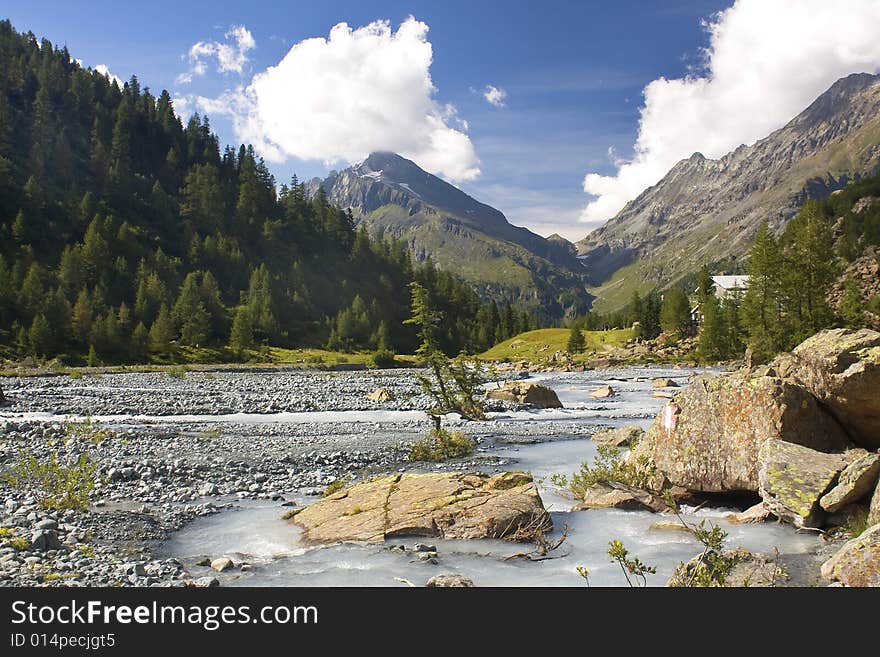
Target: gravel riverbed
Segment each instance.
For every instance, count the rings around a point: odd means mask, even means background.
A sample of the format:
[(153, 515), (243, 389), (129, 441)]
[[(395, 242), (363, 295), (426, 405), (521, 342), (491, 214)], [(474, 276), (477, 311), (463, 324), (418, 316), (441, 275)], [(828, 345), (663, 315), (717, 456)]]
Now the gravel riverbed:
[[(137, 586), (211, 585), (214, 578), (193, 578), (178, 560), (152, 558), (152, 549), (195, 517), (211, 515), (245, 500), (274, 500), (280, 504), (303, 494), (314, 494), (338, 478), (358, 479), (374, 473), (411, 468), (406, 459), (406, 445), (424, 435), (433, 425), (423, 411), (431, 404), (418, 387), (414, 369), (358, 372), (190, 372), (178, 377), (164, 373), (123, 373), (73, 379), (67, 376), (8, 378), (3, 385), (10, 402), (0, 409), (0, 471), (10, 473), (25, 452), (44, 462), (54, 453), (65, 463), (87, 453), (96, 464), (98, 481), (91, 510), (57, 512), (41, 509), (37, 499), (2, 481), (0, 488), (0, 585)], [(438, 467), (465, 470), (501, 461), (480, 455), (499, 433), (509, 442), (531, 442), (547, 439), (545, 422), (501, 419), (470, 425), (468, 430), (482, 445), (473, 458)], [(87, 421), (106, 431), (99, 442), (69, 438), (68, 423)], [(554, 431), (582, 436), (587, 430), (580, 422), (560, 422)], [(393, 398), (379, 403), (366, 396), (380, 387), (386, 388)]]

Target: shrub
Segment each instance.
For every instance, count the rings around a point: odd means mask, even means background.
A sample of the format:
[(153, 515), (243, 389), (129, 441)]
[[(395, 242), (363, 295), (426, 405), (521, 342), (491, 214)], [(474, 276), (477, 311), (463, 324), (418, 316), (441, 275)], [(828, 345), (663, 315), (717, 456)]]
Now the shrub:
[(378, 369), (384, 369), (393, 368), (396, 364), (395, 356), (394, 352), (388, 349), (379, 349), (369, 358), (369, 363), (370, 367)]
[(592, 466), (585, 462), (581, 464), (580, 472), (574, 473), (570, 479), (564, 475), (553, 475), (550, 480), (556, 485), (568, 488), (578, 499), (582, 499), (589, 488), (598, 483), (609, 482), (616, 482), (639, 488), (647, 488), (653, 473), (652, 465), (646, 456), (631, 458), (627, 461), (622, 460), (622, 453), (616, 446), (608, 444), (600, 444), (597, 448), (597, 455)]
[(305, 359), (306, 364), (324, 364), (324, 358), (319, 354), (309, 354)]
[(48, 458), (42, 461), (20, 449), (18, 460), (11, 473), (5, 475), (6, 481), (14, 488), (28, 492), (34, 495), (42, 508), (65, 510), (69, 509), (84, 510), (88, 508), (92, 493), (96, 484), (96, 464), (84, 453), (77, 460), (66, 464), (60, 463), (56, 452), (52, 452)]
[(77, 370), (72, 370), (68, 373), (70, 378), (75, 380), (79, 380), (83, 378), (83, 375), (81, 371)]
[(168, 369), (167, 371), (167, 375), (172, 378), (185, 378), (188, 368), (181, 366), (176, 366)]
[(462, 432), (451, 432), (441, 428), (434, 429), (422, 440), (412, 444), (409, 453), (409, 461), (443, 461), (450, 458), (457, 458), (472, 455), (476, 443)]
[(647, 586), (647, 574), (656, 574), (656, 567), (647, 565), (642, 562), (636, 557), (629, 558), (629, 553), (622, 542), (618, 540), (613, 540), (610, 544), (607, 554), (611, 557), (612, 561), (618, 563), (630, 587), (643, 586)]
[(332, 482), (327, 486), (325, 488), (322, 493), (322, 497), (327, 497), (345, 488), (349, 484), (349, 479), (344, 476), (343, 478), (337, 479)]
[(107, 438), (112, 436), (113, 432), (108, 429), (102, 427), (88, 418), (81, 422), (74, 422), (70, 421), (65, 424), (65, 444), (76, 443), (83, 443), (91, 445), (97, 445)]

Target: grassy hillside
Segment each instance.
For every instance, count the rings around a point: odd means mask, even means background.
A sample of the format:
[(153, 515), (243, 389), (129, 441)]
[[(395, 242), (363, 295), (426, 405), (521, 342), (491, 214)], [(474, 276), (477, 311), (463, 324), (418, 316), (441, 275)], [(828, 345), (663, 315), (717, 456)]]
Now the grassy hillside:
[[(569, 329), (562, 328), (536, 330), (523, 333), (496, 345), (478, 356), (482, 359), (498, 361), (509, 360), (524, 360), (532, 362), (549, 360), (555, 352), (565, 350), (569, 335)], [(634, 336), (632, 329), (616, 329), (607, 331), (582, 331), (586, 341), (586, 350), (575, 357), (575, 360), (585, 359), (608, 348), (621, 346)]]

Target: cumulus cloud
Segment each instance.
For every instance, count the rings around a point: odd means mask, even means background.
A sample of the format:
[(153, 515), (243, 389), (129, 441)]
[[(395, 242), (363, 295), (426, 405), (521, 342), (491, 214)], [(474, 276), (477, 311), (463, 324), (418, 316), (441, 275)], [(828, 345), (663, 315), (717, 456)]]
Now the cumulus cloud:
[(503, 88), (499, 88), (493, 85), (487, 84), (483, 93), (483, 96), (486, 101), (494, 107), (501, 108), (505, 107), (505, 101), (507, 97), (507, 92)]
[(850, 0), (845, 7), (822, 0), (738, 0), (732, 7), (713, 16), (705, 25), (711, 42), (704, 52), (704, 71), (679, 79), (658, 78), (645, 87), (638, 135), (632, 160), (618, 164), (617, 174), (609, 177), (590, 172), (583, 181), (584, 190), (595, 197), (581, 213), (582, 221), (592, 222), (609, 219), (647, 187), (657, 183), (676, 162), (696, 152), (715, 159), (743, 144), (750, 144), (785, 124), (839, 78), (854, 72), (876, 72), (880, 67), (880, 41), (877, 37), (877, 27), (880, 23), (880, 4), (875, 0)]
[(479, 161), (467, 132), (467, 123), (458, 117), (455, 106), (438, 103), (430, 72), (433, 54), (426, 24), (409, 17), (394, 32), (389, 22), (382, 20), (354, 29), (344, 22), (332, 27), (327, 38), (310, 38), (294, 44), (279, 63), (254, 76), (249, 85), (231, 89), (217, 98), (196, 98), (201, 111), (230, 115), (239, 140), (254, 144), (268, 160), (282, 161), (289, 157), (319, 160), (331, 165), (337, 162), (357, 162), (376, 150), (391, 150), (413, 160), (425, 169), (455, 181), (472, 179), (479, 175)]
[(102, 75), (117, 83), (120, 88), (125, 84), (122, 79), (110, 71), (107, 65), (103, 64), (99, 64), (93, 69)]
[(222, 73), (233, 72), (241, 74), (245, 64), (249, 61), (248, 52), (256, 47), (256, 42), (250, 31), (242, 25), (232, 27), (224, 34), (225, 42), (213, 41), (200, 41), (192, 45), (187, 55), (191, 66), (188, 71), (179, 75), (176, 80), (180, 84), (186, 84), (192, 81), (193, 77), (204, 75), (208, 69), (208, 60), (217, 59), (217, 70)]

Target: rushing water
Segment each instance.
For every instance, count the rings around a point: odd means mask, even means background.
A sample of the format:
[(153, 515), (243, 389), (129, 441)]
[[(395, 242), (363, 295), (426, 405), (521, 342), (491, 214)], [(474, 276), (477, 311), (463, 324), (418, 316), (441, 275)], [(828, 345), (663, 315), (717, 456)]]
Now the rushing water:
[[(620, 539), (634, 555), (657, 568), (657, 574), (649, 577), (649, 585), (663, 585), (679, 562), (688, 560), (700, 551), (700, 545), (688, 533), (652, 526), (674, 520), (674, 516), (615, 510), (567, 511), (573, 503), (548, 481), (553, 473), (569, 474), (596, 454), (593, 442), (583, 439), (560, 440), (559, 423), (603, 426), (636, 423), (646, 427), (665, 400), (652, 397), (651, 376), (670, 377), (683, 384), (692, 372), (660, 369), (623, 369), (615, 371), (542, 375), (536, 379), (554, 388), (566, 409), (496, 413), (482, 429), (497, 439), (483, 454), (506, 459), (505, 469), (528, 470), (537, 478), (545, 505), (552, 511), (554, 526), (553, 540), (567, 527), (567, 539), (549, 560), (534, 561), (514, 557), (529, 547), (496, 540), (469, 541), (416, 539), (390, 541), (382, 545), (355, 545), (305, 546), (298, 529), (280, 518), (286, 509), (277, 503), (243, 502), (241, 508), (194, 521), (159, 548), (160, 553), (182, 559), (196, 575), (212, 571), (192, 564), (205, 556), (226, 556), (252, 565), (249, 570), (223, 575), (224, 584), (259, 586), (394, 586), (404, 579), (420, 585), (437, 573), (460, 573), (473, 579), (478, 586), (575, 586), (583, 583), (575, 567), (589, 567), (591, 585), (625, 585), (619, 566), (611, 563), (606, 553), (610, 540)], [(761, 552), (802, 553), (815, 549), (817, 538), (778, 524), (732, 525), (723, 518), (730, 509), (703, 509), (686, 513), (687, 520), (709, 519), (729, 531), (729, 544)], [(275, 414), (261, 417), (259, 421), (289, 422), (362, 421), (366, 412), (371, 422), (392, 422), (411, 417), (409, 411)], [(410, 547), (419, 541), (437, 545), (439, 565), (415, 561), (411, 554), (388, 549), (396, 544)], [(533, 444), (505, 444), (504, 437), (522, 438), (515, 426), (523, 421), (547, 426)], [(611, 385), (618, 394), (607, 400), (590, 400), (588, 392), (598, 385)], [(302, 496), (292, 499), (301, 504), (312, 500)], [(155, 421), (175, 421), (166, 417)]]

